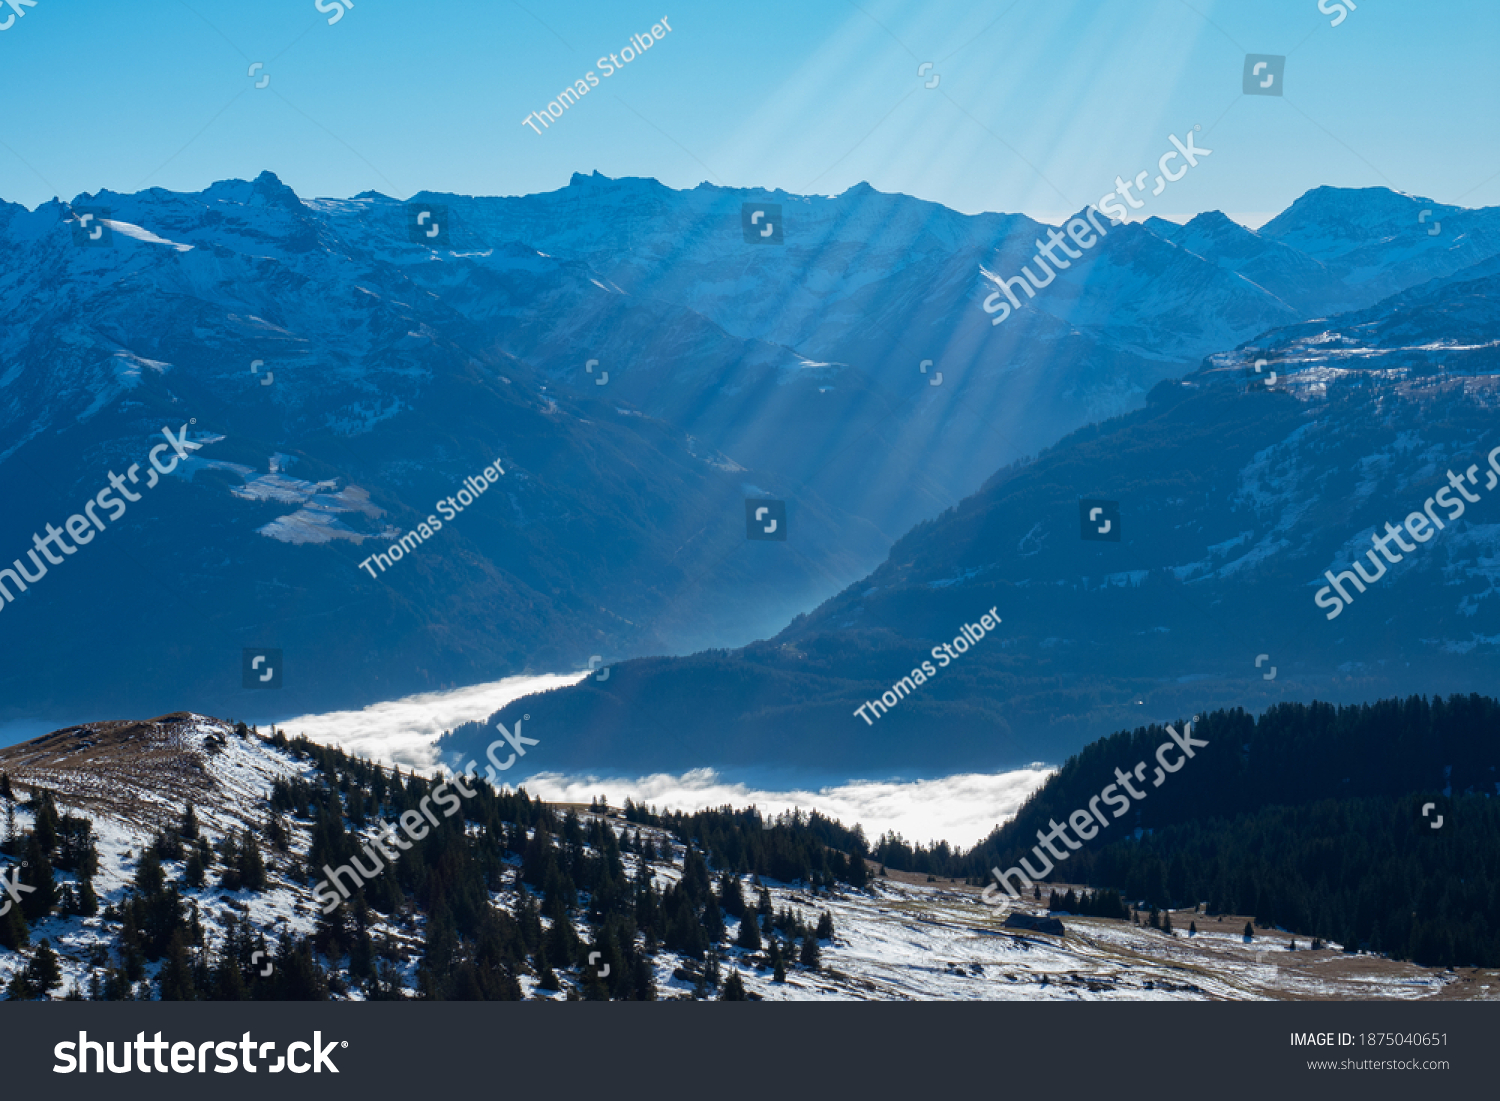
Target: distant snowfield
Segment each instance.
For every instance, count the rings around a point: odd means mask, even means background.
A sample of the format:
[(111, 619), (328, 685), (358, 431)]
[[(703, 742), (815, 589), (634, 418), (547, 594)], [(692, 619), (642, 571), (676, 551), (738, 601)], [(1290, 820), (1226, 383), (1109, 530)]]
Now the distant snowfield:
[[(628, 798), (665, 810), (693, 811), (709, 807), (754, 805), (767, 814), (817, 810), (850, 826), (859, 823), (872, 843), (883, 832), (897, 831), (908, 841), (926, 843), (942, 840), (967, 848), (1014, 815), (1029, 796), (1056, 770), (1037, 763), (1029, 768), (993, 774), (970, 773), (917, 781), (856, 781), (817, 790), (766, 790), (726, 779), (710, 768), (630, 778), (553, 773), (534, 774), (523, 782), (528, 792), (551, 802), (587, 802), (602, 793), (616, 807)], [(451, 691), (423, 694), (351, 711), (303, 716), (276, 724), (292, 736), (303, 734), (320, 744), (337, 745), (359, 756), (429, 772), (440, 767), (435, 740), (464, 721), (482, 721), (520, 696), (576, 684), (587, 672), (573, 674), (514, 677)]]

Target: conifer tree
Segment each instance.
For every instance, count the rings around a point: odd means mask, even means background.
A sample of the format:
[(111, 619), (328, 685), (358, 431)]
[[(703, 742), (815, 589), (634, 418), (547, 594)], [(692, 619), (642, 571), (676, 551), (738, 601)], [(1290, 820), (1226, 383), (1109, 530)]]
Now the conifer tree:
[(545, 889), (548, 870), (556, 865), (556, 857), (551, 841), (551, 835), (545, 822), (539, 822), (524, 851), (521, 875), (522, 881), (536, 889)]
[(53, 951), (48, 940), (44, 938), (40, 943), (36, 953), (26, 967), (25, 973), (32, 998), (47, 998), (50, 990), (59, 985), (62, 978), (56, 955)]
[(266, 830), (266, 836), (277, 850), (284, 853), (289, 851), (290, 838), (282, 814), (273, 806), (267, 815)]
[(205, 946), (206, 942), (197, 900), (191, 902), (191, 911), (188, 926), (188, 945), (201, 947)]
[(820, 953), (817, 939), (812, 934), (804, 935), (800, 956), (801, 964), (815, 971), (820, 969)]
[(695, 907), (701, 904), (710, 894), (710, 879), (706, 862), (693, 844), (689, 843), (685, 847), (685, 852), (681, 885), (690, 901)]
[(731, 873), (726, 871), (720, 878), (719, 895), (719, 902), (722, 912), (737, 919), (744, 917), (746, 907), (739, 878)]
[(1244, 938), (1247, 942), (1252, 939), (1254, 933), (1252, 921), (1247, 921), (1243, 933)]
[(564, 916), (562, 920), (555, 919), (545, 938), (545, 943), (549, 959), (553, 961), (555, 966), (571, 967), (578, 957), (579, 948), (578, 937), (569, 920)]
[(633, 966), (633, 982), (635, 999), (639, 1001), (657, 1001), (657, 991), (654, 974), (654, 970), (649, 960), (642, 954), (637, 954)]
[(240, 886), (240, 857), (233, 830), (225, 834), (218, 847), (220, 860), (222, 867), (219, 884), (222, 889), (230, 891), (238, 890)]
[(41, 789), (34, 789), (32, 801), (34, 808), (33, 838), (40, 844), (45, 854), (50, 856), (57, 842), (58, 816), (51, 793)]
[(539, 989), (555, 993), (562, 988), (559, 980), (549, 963), (544, 946), (539, 946), (533, 957), (533, 966), (539, 980), (537, 985)]
[(23, 896), (21, 907), (28, 921), (33, 923), (50, 914), (57, 899), (57, 889), (48, 850), (42, 843), (37, 833), (33, 832), (27, 841), (24, 881), (34, 889)]
[(865, 858), (862, 853), (856, 851), (849, 854), (848, 859), (848, 868), (846, 881), (856, 890), (864, 890), (868, 886), (869, 878), (869, 871)]
[(785, 965), (780, 944), (778, 938), (772, 937), (770, 944), (770, 956), (773, 969), (773, 982), (781, 984), (786, 983), (786, 976)]
[(201, 951), (194, 953), (192, 976), (193, 987), (198, 997), (207, 997), (212, 990), (213, 979), (211, 951), (205, 946)]
[(158, 975), (159, 996), (162, 1001), (191, 1000), (196, 997), (194, 985), (192, 962), (187, 949), (187, 938), (180, 928), (173, 933), (166, 955), (166, 959)]
[(822, 911), (816, 929), (816, 936), (818, 940), (832, 940), (835, 936), (835, 931), (831, 914), (827, 911)]
[(136, 907), (128, 904), (123, 905), (122, 927), (119, 937), (119, 950), (125, 982), (133, 983), (144, 977), (146, 960), (142, 945), (142, 938), (134, 916)]
[(762, 947), (762, 941), (754, 915), (747, 913), (740, 922), (736, 943), (738, 947), (751, 951), (759, 951)]
[(774, 906), (769, 890), (763, 884), (760, 885), (757, 903), (757, 911), (760, 915), (767, 916), (773, 914)]
[(738, 969), (734, 969), (724, 984), (720, 997), (720, 1001), (742, 1001), (747, 1000), (746, 993), (740, 973)]
[(267, 885), (266, 871), (260, 849), (254, 837), (247, 829), (241, 832), (241, 844), (239, 850), (239, 872), (240, 886), (244, 889), (257, 892), (263, 891)]
[(29, 925), (20, 906), (11, 905), (4, 914), (0, 916), (0, 946), (15, 952), (29, 943)]
[(594, 1001), (610, 1001), (609, 989), (601, 976), (599, 968), (584, 966), (583, 971), (583, 996), (585, 1000)]
[(111, 968), (107, 973), (103, 988), (103, 1001), (121, 1001), (130, 1000), (132, 996), (129, 982), (122, 971), (116, 968)]
[(702, 920), (702, 927), (710, 943), (717, 944), (722, 941), (725, 935), (726, 929), (722, 914), (716, 899), (710, 894), (705, 905)]

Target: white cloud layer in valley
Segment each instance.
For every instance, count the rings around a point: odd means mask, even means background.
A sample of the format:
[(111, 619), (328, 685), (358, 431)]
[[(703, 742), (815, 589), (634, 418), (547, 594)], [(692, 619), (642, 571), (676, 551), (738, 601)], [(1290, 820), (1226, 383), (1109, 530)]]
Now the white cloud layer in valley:
[[(548, 801), (585, 803), (602, 794), (616, 807), (628, 798), (665, 810), (691, 811), (708, 807), (754, 805), (769, 816), (792, 810), (817, 810), (848, 825), (861, 824), (872, 843), (882, 832), (897, 831), (910, 843), (944, 840), (957, 847), (969, 847), (1016, 813), (1026, 798), (1051, 776), (1053, 769), (1038, 763), (1028, 768), (993, 774), (966, 773), (936, 779), (881, 781), (860, 780), (816, 789), (768, 790), (728, 779), (706, 768), (636, 777), (608, 777), (541, 773), (525, 779), (526, 790)], [(492, 683), (404, 698), (352, 711), (303, 716), (276, 724), (290, 735), (305, 734), (309, 739), (389, 764), (430, 772), (440, 767), (436, 741), (444, 732), (466, 721), (482, 721), (508, 703), (526, 694), (572, 685), (587, 673), (506, 678)]]

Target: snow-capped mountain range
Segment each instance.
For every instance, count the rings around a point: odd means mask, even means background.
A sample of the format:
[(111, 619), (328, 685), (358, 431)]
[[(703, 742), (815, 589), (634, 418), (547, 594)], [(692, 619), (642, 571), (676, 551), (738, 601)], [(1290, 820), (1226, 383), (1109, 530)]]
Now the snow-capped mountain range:
[[(1228, 705), (1256, 711), (1280, 699), (1363, 701), (1387, 695), (1482, 690), (1499, 674), (1500, 442), (1493, 425), (1500, 385), (1500, 282), (1493, 257), (1350, 313), (1282, 326), (1206, 359), (1200, 370), (1154, 388), (1144, 409), (1074, 432), (1033, 461), (998, 472), (978, 493), (897, 541), (883, 566), (767, 641), (737, 651), (623, 663), (607, 685), (590, 682), (511, 704), (496, 716), (506, 722), (522, 711), (575, 732), (578, 754), (561, 767), (662, 768), (684, 736), (705, 748), (698, 763), (731, 771), (791, 760), (813, 776), (926, 776), (1060, 759), (1106, 731)], [(990, 608), (1002, 625), (953, 668), (922, 684), (870, 724), (859, 711)], [(1118, 503), (1118, 542), (1086, 539), (1079, 499)], [(1326, 588), (1356, 561), (1377, 578), (1334, 615)], [(1440, 532), (1424, 519), (1399, 552), (1386, 533), (1451, 497)], [(447, 740), (447, 749), (463, 752), (479, 732), (465, 727)], [(1375, 551), (1376, 536), (1387, 538), (1391, 558)], [(1454, 477), (1465, 485), (1461, 512)], [(715, 700), (708, 713), (690, 701)]]
[[(302, 199), (268, 173), (190, 194), (104, 192), (29, 210), (0, 203), (0, 276), (10, 320), (0, 335), (0, 475), (10, 507), (0, 525), (0, 560), (27, 553), (33, 534), (65, 521), (106, 474), (138, 459), (145, 438), (185, 423), (200, 448), (113, 532), (55, 567), (59, 577), (3, 606), (0, 629), (13, 642), (0, 683), (7, 715), (79, 717), (79, 710), (240, 710), (267, 705), (241, 688), (241, 649), (278, 647), (288, 660), (280, 711), (327, 709), (531, 669), (559, 671), (626, 656), (737, 644), (769, 634), (874, 569), (900, 535), (978, 490), (996, 469), (1039, 451), (1080, 426), (1142, 407), (1152, 387), (1255, 340), (1327, 350), (1335, 309), (1374, 329), (1420, 315), (1440, 326), (1426, 299), (1484, 279), (1500, 245), (1500, 211), (1459, 209), (1381, 190), (1316, 189), (1256, 233), (1209, 213), (1182, 227), (1156, 221), (1119, 227), (998, 330), (980, 303), (1028, 260), (1046, 228), (1020, 215), (967, 215), (862, 185), (834, 198), (702, 186), (679, 193), (648, 180), (577, 176), (561, 191), (512, 199), (420, 194), (405, 203), (370, 192), (347, 200)], [(372, 580), (357, 564), (414, 529), (475, 470), (499, 459), (502, 483), (400, 569)], [(786, 546), (745, 541), (743, 500), (786, 499), (791, 532)], [(747, 243), (740, 222), (744, 203), (781, 206), (784, 244)], [(1475, 333), (1446, 360), (1484, 358), (1483, 290), (1464, 319)], [(417, 207), (442, 220), (441, 246), (412, 231)]]

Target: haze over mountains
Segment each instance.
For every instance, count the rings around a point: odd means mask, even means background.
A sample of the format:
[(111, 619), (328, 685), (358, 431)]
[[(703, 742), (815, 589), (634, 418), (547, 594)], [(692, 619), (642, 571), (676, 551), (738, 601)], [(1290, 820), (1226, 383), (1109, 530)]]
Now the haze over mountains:
[[(419, 194), (411, 202), (446, 208), (449, 248), (412, 243), (406, 204), (371, 193), (348, 200), (302, 200), (268, 173), (187, 196), (154, 190), (0, 209), (0, 283), (11, 311), (0, 341), (0, 476), (9, 506), (0, 527), (6, 563), (145, 453), (162, 427), (186, 425), (201, 449), (107, 534), (3, 609), (5, 715), (68, 719), (170, 711), (324, 710), (525, 671), (558, 672), (605, 660), (738, 645), (786, 630), (743, 651), (629, 663), (548, 700), (577, 730), (566, 767), (687, 767), (765, 761), (769, 751), (839, 771), (1020, 765), (1138, 717), (1286, 694), (1450, 689), (1494, 668), (1489, 568), (1496, 530), (1484, 504), (1329, 625), (1305, 588), (1372, 524), (1417, 509), (1446, 465), (1477, 461), (1493, 396), (1493, 259), (1500, 250), (1500, 211), (1456, 209), (1382, 190), (1313, 190), (1256, 234), (1219, 216), (1120, 226), (998, 329), (979, 303), (1030, 258), (1045, 228), (1020, 215), (969, 215), (862, 186), (830, 199), (578, 176), (562, 191), (516, 199)], [(1006, 622), (992, 640), (872, 729), (849, 713), (993, 604)], [(498, 459), (502, 482), (393, 570), (371, 579), (357, 564), (435, 511), (434, 502)], [(272, 703), (239, 687), (242, 646), (281, 647), (286, 685)], [(1080, 496), (1122, 500), (1124, 542), (1081, 543), (1073, 526)], [(789, 542), (746, 542), (744, 498), (788, 500)], [(744, 201), (782, 205), (785, 245), (746, 244), (739, 223)], [(113, 248), (75, 245), (71, 208), (108, 208)], [(1251, 361), (1267, 355), (1287, 382), (1246, 392)], [(1087, 424), (1123, 414), (1026, 465), (995, 473)], [(1252, 663), (1269, 650), (1280, 674), (1268, 683)]]
[[(1447, 470), (1490, 473), (1496, 386), (1497, 288), (1491, 215), (1438, 210), (1456, 237), (1440, 255), (1458, 268), (1351, 313), (1269, 328), (1239, 347), (1213, 355), (1184, 381), (1160, 383), (1143, 410), (1077, 432), (1027, 466), (1000, 472), (977, 494), (899, 540), (883, 566), (769, 640), (735, 652), (625, 663), (600, 682), (518, 701), (497, 714), (569, 729), (576, 752), (561, 767), (665, 768), (683, 741), (706, 747), (703, 764), (733, 769), (790, 761), (816, 775), (926, 775), (1055, 759), (1122, 724), (1178, 718), (1215, 705), (1261, 706), (1281, 698), (1364, 700), (1386, 693), (1460, 691), (1494, 680), (1500, 623), (1493, 600), (1500, 502), (1482, 499), (1332, 622), (1313, 601), (1326, 569), (1345, 570), (1389, 521), (1400, 522), (1446, 483)], [(1367, 302), (1436, 258), (1399, 223), (1431, 207), (1388, 193), (1321, 189), (1255, 235), (1214, 214), (1169, 230), (1225, 267), (1250, 268), (1308, 313), (1326, 305)], [(870, 727), (855, 714), (991, 606), (1000, 607), (1005, 626)], [(1124, 533), (1120, 544), (1082, 541), (1077, 530), (1079, 498), (1120, 500)], [(445, 743), (459, 754), (472, 752), (480, 733), (470, 726)], [(1295, 222), (1298, 206), (1318, 215), (1323, 235)], [(1054, 301), (1046, 287), (1032, 303), (1041, 311)]]

